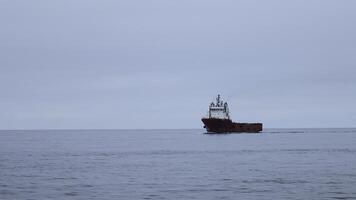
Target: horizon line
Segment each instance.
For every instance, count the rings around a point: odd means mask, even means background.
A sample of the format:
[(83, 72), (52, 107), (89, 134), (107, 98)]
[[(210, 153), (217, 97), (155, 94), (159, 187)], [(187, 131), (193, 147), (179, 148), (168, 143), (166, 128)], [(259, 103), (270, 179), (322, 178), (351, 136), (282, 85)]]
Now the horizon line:
[[(33, 129), (0, 129), (0, 131), (37, 131), (54, 130), (52, 131), (61, 130), (129, 130), (127, 131), (134, 130), (206, 130), (203, 128), (37, 128)], [(275, 128), (263, 128), (266, 129), (356, 129), (356, 127), (299, 127), (289, 128), (285, 127), (281, 128), (277, 128), (273, 127)]]

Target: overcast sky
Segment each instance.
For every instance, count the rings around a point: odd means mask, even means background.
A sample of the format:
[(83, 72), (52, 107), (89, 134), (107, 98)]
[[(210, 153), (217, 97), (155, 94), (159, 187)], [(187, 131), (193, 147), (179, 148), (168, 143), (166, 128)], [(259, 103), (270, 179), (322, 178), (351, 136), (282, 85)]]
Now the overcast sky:
[(209, 104), (218, 93), (229, 103), (232, 118), (236, 121), (251, 122), (263, 122), (265, 127), (356, 127), (356, 1), (352, 0), (214, 0), (124, 0), (52, 0), (0, 0), (0, 129), (97, 128), (202, 128), (200, 118), (206, 113)]

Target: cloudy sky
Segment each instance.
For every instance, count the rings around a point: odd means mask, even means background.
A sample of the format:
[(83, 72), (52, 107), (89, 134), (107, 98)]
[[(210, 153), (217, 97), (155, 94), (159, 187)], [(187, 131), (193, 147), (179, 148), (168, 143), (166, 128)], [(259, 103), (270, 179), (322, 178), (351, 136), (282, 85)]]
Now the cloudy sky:
[(252, 122), (263, 122), (266, 127), (356, 127), (356, 1), (350, 0), (218, 0), (178, 0), (174, 1), (160, 0), (52, 0), (0, 0), (0, 129), (141, 128), (202, 128), (200, 118), (206, 113), (208, 105), (219, 92), (229, 104), (232, 118), (237, 121)]

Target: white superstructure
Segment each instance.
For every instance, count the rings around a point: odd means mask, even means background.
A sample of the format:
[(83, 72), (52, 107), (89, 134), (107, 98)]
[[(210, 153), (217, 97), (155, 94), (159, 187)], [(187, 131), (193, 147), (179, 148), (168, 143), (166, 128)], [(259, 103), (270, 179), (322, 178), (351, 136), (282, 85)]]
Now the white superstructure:
[(230, 119), (228, 106), (227, 102), (224, 103), (221, 99), (219, 94), (216, 99), (216, 103), (212, 102), (209, 107), (209, 113), (208, 111), (209, 118), (226, 119)]

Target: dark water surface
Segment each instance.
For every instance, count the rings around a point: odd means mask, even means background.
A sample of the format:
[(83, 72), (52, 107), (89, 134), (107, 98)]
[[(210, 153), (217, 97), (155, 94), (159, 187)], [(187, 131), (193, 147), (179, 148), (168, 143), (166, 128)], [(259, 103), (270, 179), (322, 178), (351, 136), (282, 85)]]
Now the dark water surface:
[(205, 135), (203, 130), (66, 130), (0, 131), (0, 200), (27, 199), (189, 199), (337, 199), (356, 199), (356, 129), (270, 129), (261, 134)]

